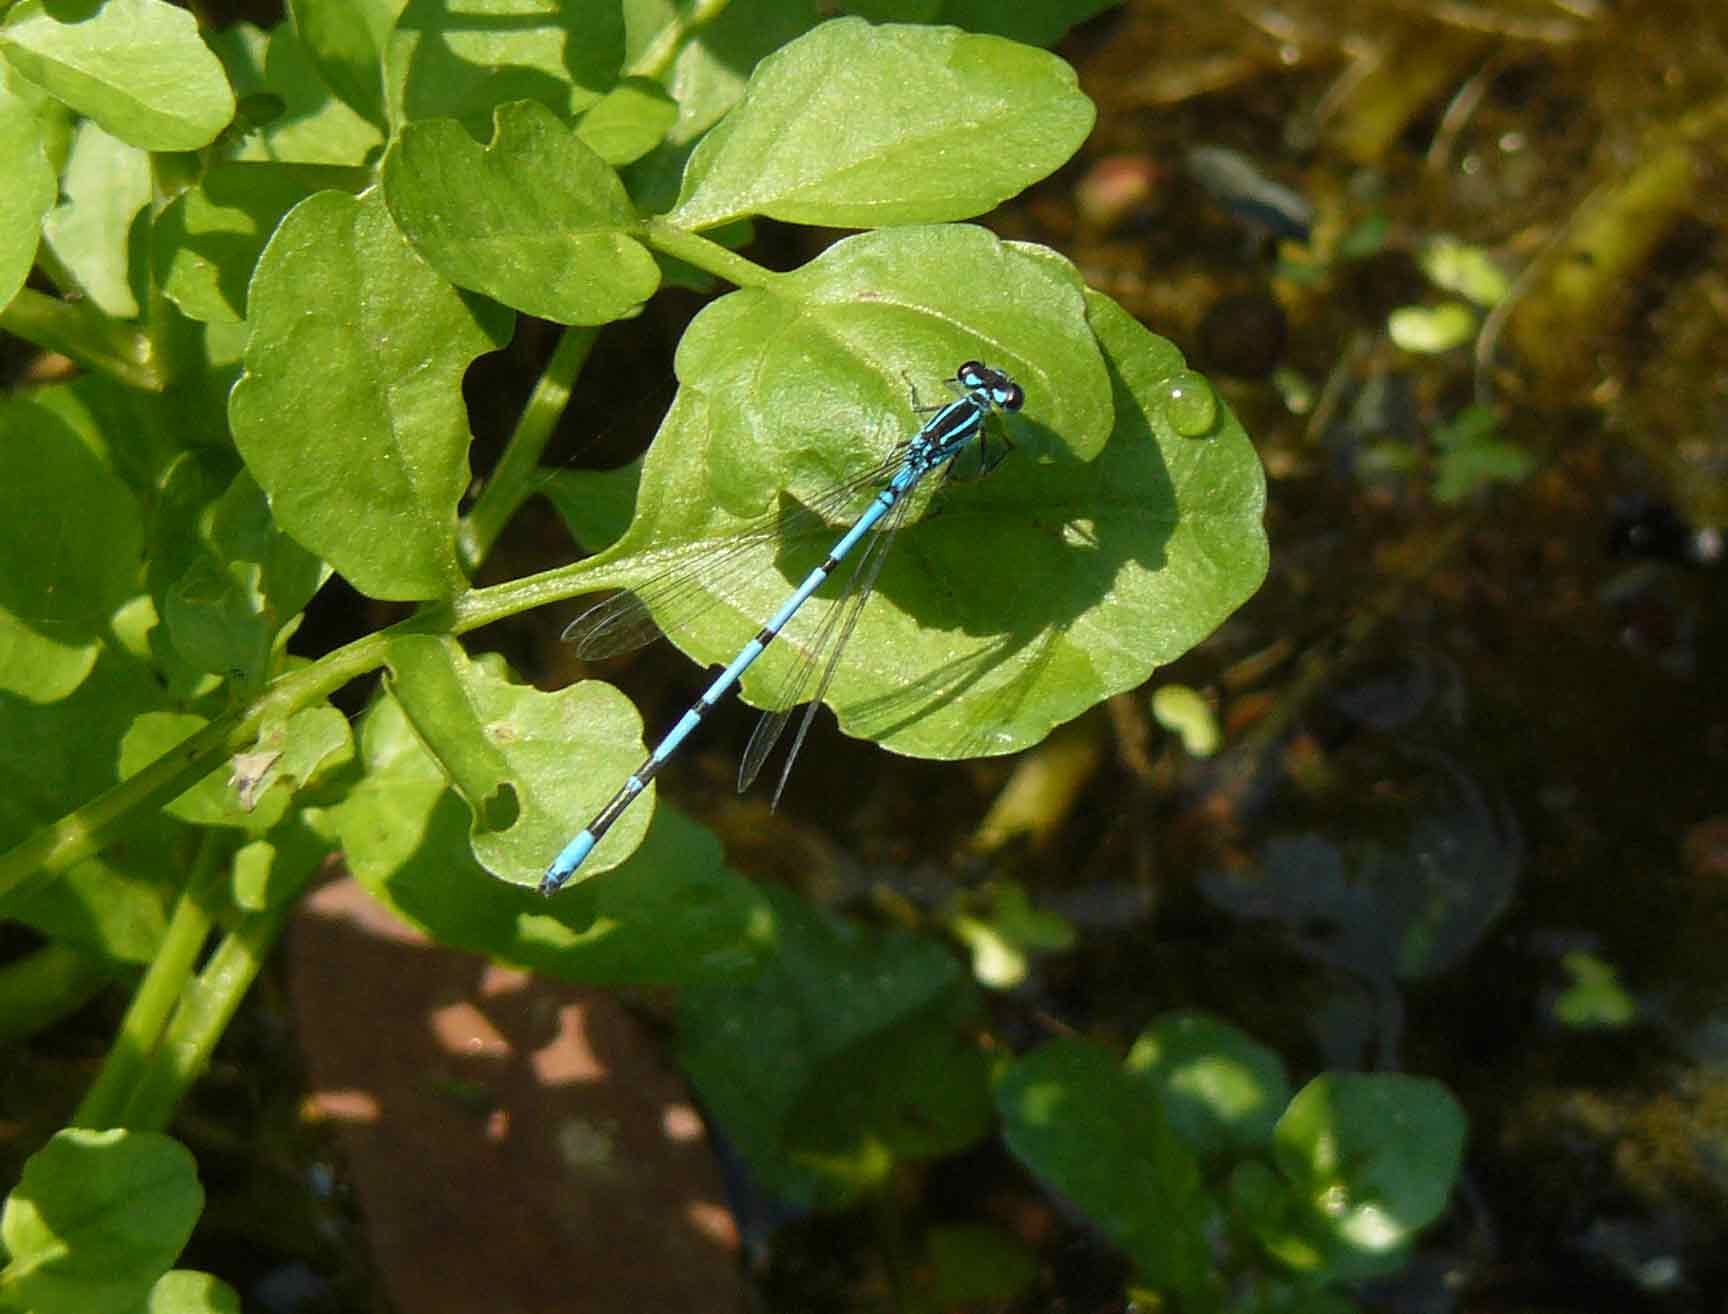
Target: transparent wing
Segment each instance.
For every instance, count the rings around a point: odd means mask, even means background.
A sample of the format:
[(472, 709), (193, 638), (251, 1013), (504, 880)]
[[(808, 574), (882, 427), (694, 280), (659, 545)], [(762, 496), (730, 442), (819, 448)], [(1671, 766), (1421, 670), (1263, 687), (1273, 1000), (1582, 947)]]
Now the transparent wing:
[(767, 543), (807, 538), (835, 530), (833, 521), (843, 519), (865, 492), (879, 488), (901, 467), (908, 446), (903, 443), (875, 466), (825, 491), (810, 503), (763, 515), (739, 532), (702, 548), (684, 548), (682, 561), (631, 589), (619, 592), (585, 610), (566, 627), (563, 636), (584, 660), (597, 660), (633, 650), (659, 637), (664, 631), (682, 628), (717, 603), (723, 590), (716, 587), (745, 569), (758, 568), (759, 550)]
[[(741, 760), (739, 774), (740, 793), (751, 785), (800, 704), (806, 704), (799, 728), (785, 761), (770, 805), (776, 808), (818, 708), (833, 679), (849, 639), (871, 595), (882, 566), (905, 519), (911, 500), (909, 495), (900, 499), (878, 531), (871, 535), (853, 565), (844, 593), (829, 609), (803, 656), (786, 678), (768, 710), (758, 722)], [(812, 693), (805, 695), (812, 676), (820, 667), (821, 677)]]

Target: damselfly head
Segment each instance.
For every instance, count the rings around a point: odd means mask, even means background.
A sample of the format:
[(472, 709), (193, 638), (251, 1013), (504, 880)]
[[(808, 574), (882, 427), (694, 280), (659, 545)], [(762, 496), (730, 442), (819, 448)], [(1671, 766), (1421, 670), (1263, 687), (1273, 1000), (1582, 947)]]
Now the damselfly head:
[(956, 372), (956, 380), (970, 393), (983, 392), (993, 406), (1009, 411), (1018, 411), (1024, 403), (1024, 391), (1005, 373), (974, 360), (963, 363)]

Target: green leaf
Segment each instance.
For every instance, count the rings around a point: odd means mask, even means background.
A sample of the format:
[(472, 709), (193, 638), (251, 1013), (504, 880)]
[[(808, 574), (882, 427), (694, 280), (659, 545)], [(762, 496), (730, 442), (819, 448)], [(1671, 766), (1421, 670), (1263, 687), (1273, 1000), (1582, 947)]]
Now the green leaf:
[[(118, 782), (115, 746), (139, 714), (162, 707), (165, 697), (156, 670), (108, 649), (101, 654), (87, 679), (67, 698), (43, 706), (17, 697), (0, 697), (0, 850), (4, 850)], [(102, 854), (78, 864), (58, 880), (38, 883), (5, 899), (5, 913), (52, 938), (108, 960), (127, 963), (147, 962), (155, 954), (166, 919), (168, 901), (184, 880), (184, 865), (173, 841), (185, 833), (179, 822), (151, 809), (127, 822)]]
[[(679, 353), (680, 393), (645, 463), (636, 518), (624, 539), (586, 567), (596, 588), (637, 586), (667, 570), (702, 565), (724, 549), (723, 572), (659, 621), (681, 649), (703, 664), (729, 660), (839, 537), (834, 525), (783, 538), (744, 538), (775, 488), (807, 505), (820, 489), (872, 466), (915, 427), (900, 370), (928, 388), (969, 356), (1009, 369), (1026, 387), (1026, 411), (1005, 423), (1023, 448), (986, 479), (949, 484), (937, 509), (901, 532), (827, 697), (846, 731), (916, 757), (953, 758), (1017, 751), (1108, 696), (1136, 686), (1208, 634), (1261, 583), (1266, 567), (1262, 473), (1251, 444), (1225, 408), (1210, 438), (1184, 439), (1168, 418), (1163, 381), (1183, 370), (1181, 355), (1101, 296), (1088, 299), (1090, 324), (1077, 320), (1072, 270), (969, 228), (870, 233), (838, 244), (796, 276), (715, 302), (690, 326)], [(800, 613), (745, 677), (745, 697), (760, 706), (774, 698), (822, 618), (827, 591)], [(984, 310), (916, 275), (945, 266), (964, 271)], [(1109, 368), (1102, 376), (1088, 328), (1096, 331)], [(831, 259), (841, 272), (830, 283), (822, 266)], [(1114, 387), (1115, 426), (1103, 388)]]
[(1535, 468), (1536, 460), (1526, 448), (1499, 435), (1498, 418), (1489, 407), (1467, 406), (1434, 434), (1434, 442), (1439, 449), (1434, 487), (1436, 501), (1453, 504), (1494, 483), (1515, 483), (1524, 479)]
[(0, 59), (0, 175), (7, 183), (0, 191), (0, 309), (9, 304), (24, 283), (34, 263), (43, 219), (55, 202), (57, 191), (56, 170), (45, 148), (41, 93), (11, 73)]
[(753, 0), (752, 4), (724, 7), (708, 21), (688, 31), (684, 14), (672, 5), (636, 2), (626, 5), (628, 67), (640, 69), (666, 38), (670, 27), (680, 32), (677, 52), (670, 69), (659, 76), (665, 85), (676, 90), (677, 117), (664, 142), (631, 172), (631, 192), (645, 212), (668, 210), (678, 193), (685, 164), (693, 145), (742, 98), (751, 73), (761, 60), (815, 27), (822, 19), (817, 0)]
[(158, 217), (151, 234), (154, 270), (163, 292), (191, 319), (237, 323), (245, 318), (247, 288), (263, 248), (284, 215), (313, 191), (341, 189), (362, 177), (353, 171), (313, 166), (266, 163), (237, 163), (213, 165), (194, 186), (181, 193)]
[[(299, 898), (336, 846), (309, 822), (306, 806), (291, 810), (261, 838), (247, 842), (235, 851), (231, 866), (230, 893), (236, 907), (248, 912), (263, 912), (283, 906)], [(324, 793), (340, 797), (351, 783), (348, 772), (340, 770), (352, 761), (352, 745), (346, 718), (330, 707), (317, 709), (325, 718), (341, 718), (341, 727), (329, 726), (331, 738), (341, 737), (337, 747), (316, 764), (314, 778), (305, 783), (315, 797)], [(309, 726), (292, 725), (293, 733), (287, 737), (288, 750), (278, 755), (268, 751), (238, 755), (235, 762), (255, 760), (266, 767), (260, 783), (264, 789), (294, 778), (303, 767), (297, 759), (320, 748)], [(327, 787), (325, 778), (335, 777)], [(310, 796), (300, 793), (301, 802)]]
[(1185, 685), (1167, 684), (1156, 690), (1152, 699), (1152, 711), (1159, 724), (1180, 737), (1185, 751), (1196, 758), (1207, 758), (1216, 753), (1222, 742), (1222, 732), (1210, 704), (1200, 693)]
[(454, 119), (429, 120), (407, 126), (384, 157), (384, 195), (399, 226), (427, 262), (455, 284), (481, 292), (526, 313), (568, 324), (601, 324), (635, 314), (660, 283), (656, 260), (631, 234), (638, 224), (630, 200), (614, 172), (541, 104), (525, 100), (498, 108), (491, 145), (482, 149)]
[[(79, 686), (93, 668), (101, 645), (93, 638), (77, 638), (77, 630), (69, 629), (57, 633), (40, 625), (36, 618), (0, 609), (0, 689), (41, 703), (60, 700)], [(10, 536), (0, 531), (0, 553), (11, 547)]]
[(1020, 885), (1012, 882), (999, 882), (963, 898), (944, 916), (953, 934), (970, 949), (974, 978), (989, 988), (1006, 990), (1019, 986), (1027, 976), (1032, 954), (1067, 951), (1076, 941), (1075, 927), (1061, 916), (1035, 908)]
[(640, 78), (628, 78), (621, 82), (583, 115), (577, 126), (577, 137), (610, 166), (619, 167), (641, 158), (661, 142), (677, 118), (678, 104), (656, 83)]
[[(285, 800), (278, 800), (269, 815), (254, 819), (231, 788), (231, 768), (216, 768), (168, 804), (163, 811), (193, 825), (261, 830), (280, 819)], [(120, 743), (120, 770), (123, 778), (138, 772), (204, 728), (209, 719), (194, 713), (162, 710), (143, 713), (129, 727)]]
[(806, 498), (879, 459), (922, 419), (909, 414), (908, 384), (942, 395), (919, 397), (928, 406), (950, 399), (940, 381), (971, 357), (1008, 371), (1026, 390), (1026, 410), (1007, 425), (1016, 442), (1037, 438), (1033, 459), (1048, 459), (1044, 439), (1086, 461), (1101, 451), (1112, 426), (1109, 382), (1093, 335), (1084, 319), (1084, 286), (1072, 265), (1039, 249), (1003, 242), (981, 227), (950, 225), (869, 232), (834, 244), (816, 259), (762, 287), (741, 289), (710, 304), (692, 322), (679, 346), (675, 365), (683, 387), (708, 396), (714, 449), (707, 458), (716, 498), (735, 513), (760, 513), (777, 486)]
[(799, 223), (851, 228), (935, 222), (981, 215), (1056, 169), (1072, 155), (1091, 129), (1096, 113), (1067, 64), (1052, 55), (994, 37), (914, 26), (874, 27), (850, 17), (824, 24), (761, 62), (741, 103), (704, 138), (689, 162), (681, 195), (668, 220), (686, 228), (707, 228), (753, 213)]
[(1236, 1163), (1227, 1182), (1232, 1219), (1249, 1233), (1266, 1253), (1285, 1267), (1303, 1276), (1316, 1275), (1325, 1267), (1326, 1257), (1323, 1243), (1303, 1234), (1296, 1223), (1301, 1207), (1289, 1184), (1261, 1159), (1249, 1159)]
[(1303, 1230), (1325, 1241), (1328, 1271), (1340, 1279), (1365, 1276), (1398, 1266), (1415, 1233), (1439, 1217), (1459, 1176), (1466, 1125), (1465, 1113), (1446, 1089), (1434, 1080), (1394, 1073), (1326, 1073), (1310, 1082), (1292, 1101), (1277, 1125), (1274, 1148), (1277, 1166), (1296, 1189), (1304, 1209)]
[(76, 127), (59, 202), (44, 223), (44, 237), (61, 261), (75, 275), (82, 290), (106, 315), (127, 320), (139, 315), (139, 302), (132, 283), (143, 278), (142, 267), (133, 267), (133, 224), (150, 200), (152, 187), (147, 154), (104, 131), (99, 124), (87, 120)]
[(243, 1314), (241, 1299), (233, 1288), (210, 1274), (189, 1270), (174, 1270), (163, 1275), (151, 1290), (143, 1314)]
[[(610, 984), (678, 984), (748, 975), (771, 944), (774, 922), (756, 888), (724, 868), (713, 837), (664, 808), (657, 808), (636, 855), (604, 879), (573, 886), (553, 900), (543, 899), (526, 885), (500, 882), (480, 867), (471, 850), (471, 813), (450, 786), (442, 766), (422, 744), (395, 699), (385, 695), (366, 715), (361, 736), (365, 778), (335, 807), (309, 811), (314, 824), (342, 847), (349, 868), (377, 898), (444, 945), (481, 953), (566, 980)], [(489, 731), (501, 739), (532, 731), (540, 776), (520, 788), (553, 811), (566, 810), (558, 837), (541, 850), (525, 846), (519, 880), (536, 879), (552, 854), (585, 818), (586, 801), (573, 798), (583, 781), (630, 757), (627, 772), (641, 753), (606, 748), (628, 734), (606, 730), (635, 720), (627, 701), (604, 685), (589, 681), (551, 695), (491, 678), (484, 696), (494, 711), (511, 699), (512, 714), (492, 721)], [(513, 750), (511, 762), (521, 767), (525, 753)], [(613, 787), (596, 780), (591, 791)]]
[(1561, 1024), (1576, 1029), (1614, 1029), (1626, 1027), (1637, 1019), (1640, 1008), (1620, 980), (1616, 966), (1595, 955), (1580, 951), (1573, 951), (1563, 955), (1562, 964), (1572, 983), (1552, 1001), (1552, 1014)]
[(1258, 1149), (1267, 1143), (1289, 1098), (1289, 1082), (1280, 1056), (1234, 1027), (1201, 1013), (1179, 1012), (1164, 1015), (1137, 1039), (1123, 1066), (1155, 1090), (1174, 1130), (1200, 1155), (1213, 1156)]
[(0, 400), (0, 688), (43, 703), (66, 697), (90, 673), (113, 609), (136, 587), (142, 536), (141, 519), (135, 498), (59, 417), (30, 401)]
[[(390, 690), (417, 734), (471, 810), (474, 854), (493, 873), (523, 885), (536, 881), (571, 832), (570, 819), (591, 800), (596, 811), (612, 787), (596, 780), (589, 788), (569, 779), (571, 715), (577, 710), (503, 680), (487, 665), (470, 661), (455, 640), (406, 635), (391, 641), (386, 660), (393, 674)], [(627, 852), (641, 837), (647, 824), (647, 809), (640, 806), (621, 820), (615, 852)], [(581, 704), (582, 693), (567, 690), (566, 703)]]
[(1186, 685), (1159, 685), (1153, 696), (1153, 720), (1182, 739), (1182, 749), (1192, 757), (1212, 757), (1223, 742), (1223, 731), (1218, 728), (1218, 719), (1211, 710), (1211, 705), (1200, 693)]
[(63, 0), (59, 3), (25, 0), (10, 9), (0, 30), (0, 51), (19, 72), (123, 141), (146, 151), (189, 151), (210, 143), (232, 118), (236, 105), (219, 61), (201, 41), (193, 14), (164, 0)]
[[(354, 759), (353, 736), (346, 715), (327, 702), (301, 708), (285, 721), (270, 721), (262, 728), (250, 754), (268, 760), (255, 777), (244, 782), (246, 789), (242, 802), (254, 802), (268, 790), (278, 790), (286, 794), (299, 794)], [(234, 774), (242, 774), (242, 765), (236, 760)]]
[[(422, 741), (438, 761), (472, 811), (476, 854), (485, 865), (524, 866), (520, 859), (513, 865), (509, 849), (499, 847), (498, 834), (513, 827), (525, 808), (542, 825), (526, 838), (530, 871), (541, 853), (556, 851), (559, 819), (518, 791), (508, 754), (516, 747), (532, 752), (542, 741), (517, 723), (519, 708), (511, 706), (513, 688), (489, 676), (485, 667), (471, 663), (454, 639), (410, 634), (390, 641), (386, 660), (392, 674), (390, 690)], [(524, 775), (530, 779), (540, 776), (531, 766)]]
[(329, 575), (325, 564), (275, 527), (265, 496), (244, 470), (204, 518), (200, 531), (203, 550), (188, 566), (164, 600), (162, 614), (178, 652), (193, 667), (247, 685), (258, 685), (272, 673), (272, 655), (283, 628), (301, 612)]
[(398, 125), (433, 117), (455, 117), (477, 132), (483, 132), (497, 106), (526, 99), (537, 100), (567, 121), (600, 100), (618, 79), (623, 56), (624, 26), (617, 0), (563, 0), (558, 4), (524, 4), (519, 0), (466, 0), (459, 8), (444, 0), (410, 0), (397, 22), (387, 46), (385, 74), (391, 121)]
[(10, 1257), (0, 1282), (8, 1302), (38, 1314), (55, 1314), (59, 1311), (126, 1311), (142, 1307), (152, 1287), (182, 1251), (203, 1206), (203, 1196), (192, 1157), (178, 1142), (155, 1132), (63, 1130), (26, 1161), (20, 1182), (6, 1201), (0, 1232)]
[(509, 323), (494, 305), (463, 298), (422, 262), (396, 229), (375, 192), (360, 199), (323, 192), (297, 206), (279, 226), (259, 262), (250, 293), (245, 372), (230, 396), (229, 413), (235, 441), (282, 529), (335, 566), (359, 591), (381, 599), (413, 600), (451, 595), (465, 586), (455, 550), (456, 507), (469, 482), (466, 454), (470, 439), (461, 392), (461, 377), (473, 358), (508, 341)]
[(1476, 312), (1467, 304), (1459, 301), (1446, 301), (1437, 306), (1408, 306), (1392, 310), (1388, 316), (1388, 333), (1393, 343), (1409, 353), (1438, 354), (1458, 348), (1471, 340), (1476, 334), (1478, 323)]
[[(1264, 1265), (1258, 1266), (1254, 1303), (1246, 1308), (1257, 1314), (1361, 1314), (1361, 1307), (1340, 1291), (1327, 1289), (1326, 1283), (1349, 1281), (1347, 1275), (1329, 1267), (1329, 1257), (1323, 1239), (1304, 1234), (1294, 1224), (1302, 1218), (1301, 1206), (1286, 1183), (1262, 1161), (1255, 1159), (1237, 1163), (1228, 1180), (1230, 1205), (1237, 1231), (1253, 1237), (1287, 1272)], [(1389, 1274), (1395, 1270), (1398, 1260), (1379, 1270)]]
[[(251, 24), (239, 23), (212, 35), (209, 43), (222, 60), (237, 94), (242, 97), (270, 96), (281, 102), (281, 112), (267, 123), (242, 134), (225, 152), (234, 161), (346, 166), (360, 166), (385, 140), (379, 128), (330, 92), (333, 84), (323, 81), (311, 55), (292, 26), (286, 20), (267, 34)], [(348, 0), (339, 0), (327, 8), (335, 15), (347, 16), (357, 8)], [(376, 65), (372, 71), (375, 101), (380, 83)]]
[(328, 578), (328, 566), (277, 529), (264, 495), (246, 471), (241, 471), (199, 526), (206, 552), (184, 573), (167, 599), (166, 621), (182, 655), (192, 666), (235, 679), (239, 671), (256, 684), (268, 672), (270, 655), (286, 636), (284, 632)]
[[(196, 341), (196, 329), (190, 329), (191, 340), (180, 339), (173, 348), (187, 353), (186, 374), (160, 394), (132, 387), (105, 374), (89, 372), (39, 390), (33, 399), (68, 423), (92, 450), (103, 451), (123, 481), (154, 499), (162, 492), (168, 472), (190, 452), (209, 475), (210, 497), (220, 492), (240, 466), (229, 437), (226, 413), (227, 394), (239, 365), (211, 354), (214, 343)], [(146, 548), (146, 569), (156, 581), (154, 553)], [(237, 357), (239, 343), (231, 344)]]
[[(176, 664), (185, 667), (177, 652), (168, 642), (168, 626), (159, 623), (175, 585), (209, 550), (203, 531), (210, 509), (243, 470), (234, 454), (191, 448), (175, 455), (162, 468), (152, 487), (152, 510), (145, 550), (147, 587), (153, 614), (147, 629), (159, 652), (165, 649), (172, 654)], [(79, 413), (68, 405), (67, 410), (76, 417)]]
[(1428, 242), (1420, 253), (1419, 262), (1424, 272), (1435, 285), (1464, 297), (1475, 305), (1487, 309), (1499, 304), (1510, 292), (1511, 280), (1483, 248), (1471, 245), (1449, 235), (1441, 235)]
[(995, 1096), (1010, 1151), (1087, 1217), (1130, 1256), (1148, 1284), (1179, 1294), (1182, 1308), (1208, 1309), (1216, 1280), (1206, 1237), (1210, 1212), (1193, 1155), (1170, 1128), (1156, 1095), (1142, 1082), (1124, 1073), (1104, 1049), (1083, 1040), (1063, 1039), (1046, 1044), (1012, 1064), (1000, 1080)]
[[(263, 834), (283, 819), (296, 792), (320, 773), (347, 760), (352, 754), (345, 716), (322, 703), (299, 711), (286, 721), (265, 726), (252, 748), (218, 767), (167, 805), (164, 811), (192, 825), (241, 829), (254, 836)], [(119, 761), (122, 778), (136, 773), (206, 726), (207, 719), (192, 712), (150, 711), (137, 716), (120, 741)]]
[(642, 466), (639, 460), (613, 470), (562, 470), (549, 473), (535, 488), (557, 511), (577, 543), (590, 553), (597, 553), (622, 538), (634, 516)]
[(979, 1020), (979, 999), (954, 959), (931, 941), (900, 933), (882, 934), (840, 921), (779, 890), (769, 890), (778, 936), (777, 953), (763, 972), (748, 983), (691, 988), (680, 997), (679, 1058), (708, 1108), (743, 1154), (759, 1182), (786, 1200), (829, 1207), (849, 1202), (863, 1188), (877, 1182), (896, 1159), (950, 1153), (979, 1138), (988, 1128), (989, 1104), (983, 1057), (974, 1038)]
[(382, 129), (386, 124), (381, 67), (391, 33), (407, 0), (288, 0), (295, 33), (324, 83), (351, 109)]

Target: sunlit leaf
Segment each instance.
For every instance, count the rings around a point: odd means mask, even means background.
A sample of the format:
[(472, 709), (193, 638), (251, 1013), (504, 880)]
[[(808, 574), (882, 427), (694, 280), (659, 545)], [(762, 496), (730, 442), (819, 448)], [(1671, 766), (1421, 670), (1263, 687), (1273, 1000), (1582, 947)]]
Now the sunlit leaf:
[(999, 38), (919, 26), (872, 27), (860, 18), (832, 20), (776, 52), (757, 66), (743, 101), (702, 141), (689, 162), (679, 202), (667, 218), (683, 227), (706, 228), (751, 214), (834, 227), (867, 227), (961, 219), (984, 213), (1064, 163), (1090, 131), (1096, 113), (1067, 64), (1050, 54)]

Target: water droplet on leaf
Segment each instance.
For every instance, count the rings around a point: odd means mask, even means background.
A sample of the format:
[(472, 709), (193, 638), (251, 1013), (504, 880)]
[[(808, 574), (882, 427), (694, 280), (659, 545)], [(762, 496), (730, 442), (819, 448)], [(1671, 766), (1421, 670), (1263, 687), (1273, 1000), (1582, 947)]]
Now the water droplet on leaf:
[(1175, 431), (1185, 437), (1203, 437), (1213, 430), (1217, 418), (1217, 401), (1211, 386), (1205, 378), (1196, 372), (1183, 370), (1162, 382), (1164, 409)]

